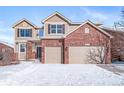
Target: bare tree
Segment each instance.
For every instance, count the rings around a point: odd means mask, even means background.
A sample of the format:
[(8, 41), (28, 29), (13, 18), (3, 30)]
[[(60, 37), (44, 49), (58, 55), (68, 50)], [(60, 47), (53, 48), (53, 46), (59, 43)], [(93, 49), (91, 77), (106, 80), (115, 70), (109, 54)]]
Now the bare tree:
[(98, 48), (94, 48), (90, 49), (88, 59), (90, 63), (101, 64), (105, 63), (105, 56), (104, 51), (104, 47), (96, 47)]
[(120, 20), (119, 20), (116, 22), (114, 22), (114, 26), (115, 30), (118, 30), (116, 31), (120, 30), (124, 30), (124, 6), (121, 11), (120, 10), (121, 14)]
[(89, 51), (88, 56), (88, 60), (90, 63), (101, 64), (106, 63), (106, 58), (107, 54), (109, 51), (109, 43), (107, 39), (106, 38), (102, 38), (99, 34), (96, 36), (98, 41), (96, 45), (94, 46), (96, 47), (91, 48)]

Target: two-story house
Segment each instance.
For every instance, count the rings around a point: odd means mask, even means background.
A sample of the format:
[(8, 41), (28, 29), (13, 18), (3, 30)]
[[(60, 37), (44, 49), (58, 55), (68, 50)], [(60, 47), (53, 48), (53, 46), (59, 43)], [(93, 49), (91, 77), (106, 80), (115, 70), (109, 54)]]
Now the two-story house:
[[(92, 48), (103, 47), (104, 47), (105, 59), (105, 63), (111, 63), (111, 45), (110, 41), (112, 37), (111, 35), (96, 25), (90, 21), (88, 21), (81, 23), (76, 23), (71, 21), (67, 18), (61, 14), (57, 12), (54, 13), (46, 18), (42, 21), (43, 25), (42, 29), (44, 34), (43, 35), (43, 36), (39, 38), (39, 34), (41, 30), (40, 28), (33, 24), (29, 21), (25, 19), (23, 19), (19, 21), (15, 24), (13, 26), (15, 33), (15, 48), (14, 50), (17, 60), (33, 60), (40, 59), (41, 63), (47, 63), (66, 64), (77, 64), (88, 63), (87, 58), (88, 51)], [(100, 43), (99, 41), (100, 38)], [(99, 40), (98, 38), (99, 36)]]

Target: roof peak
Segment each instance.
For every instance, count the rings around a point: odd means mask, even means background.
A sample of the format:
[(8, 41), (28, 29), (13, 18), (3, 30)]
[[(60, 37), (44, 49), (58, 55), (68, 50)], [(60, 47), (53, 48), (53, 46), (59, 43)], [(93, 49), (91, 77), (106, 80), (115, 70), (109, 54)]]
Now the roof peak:
[(78, 29), (79, 28), (85, 24), (88, 23), (97, 29), (111, 38), (112, 38), (114, 37), (100, 28), (101, 27), (96, 26), (96, 24), (95, 24), (91, 21), (89, 20), (87, 20), (85, 21), (75, 29), (66, 35), (65, 38), (67, 36)]
[(20, 23), (24, 21), (28, 22), (30, 24), (36, 28), (37, 28), (37, 26), (31, 22), (26, 18), (22, 18), (22, 19), (18, 21), (13, 25), (12, 24), (13, 29), (15, 27)]
[(79, 22), (73, 22), (69, 19), (66, 17), (61, 13), (57, 11), (54, 12), (43, 20), (42, 22), (44, 23), (44, 22), (55, 15), (57, 15), (64, 19), (65, 20), (70, 24), (79, 24)]

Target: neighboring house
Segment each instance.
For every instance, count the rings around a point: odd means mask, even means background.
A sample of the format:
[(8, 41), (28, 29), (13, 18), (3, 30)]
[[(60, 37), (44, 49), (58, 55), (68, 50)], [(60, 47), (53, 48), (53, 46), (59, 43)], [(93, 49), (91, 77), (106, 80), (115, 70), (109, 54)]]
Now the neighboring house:
[(5, 51), (7, 49), (9, 49), (13, 51), (14, 50), (14, 46), (13, 45), (3, 41), (0, 41), (0, 52)]
[(112, 61), (118, 61), (116, 60), (120, 61), (124, 61), (124, 32), (123, 31), (119, 31), (107, 28), (102, 28), (102, 29), (112, 35), (113, 37), (111, 40), (111, 56), (112, 54), (111, 58), (112, 56)]
[(42, 21), (44, 34), (43, 36), (39, 38), (39, 33), (41, 29), (25, 19), (20, 20), (20, 21), (13, 25), (13, 27), (15, 31), (15, 46), (14, 51), (16, 55), (17, 60), (33, 60), (40, 59), (41, 63), (49, 63), (54, 64), (52, 63), (61, 64), (76, 64), (89, 63), (87, 57), (89, 50), (93, 49), (91, 48), (104, 47), (105, 59), (105, 63), (111, 63), (111, 40), (113, 37), (113, 36), (102, 29), (97, 25), (93, 23), (90, 21), (83, 22), (82, 24), (80, 23), (75, 23), (69, 20), (69, 19), (57, 12), (56, 12), (46, 18)]
[(15, 62), (14, 53), (14, 46), (13, 45), (3, 41), (0, 41), (0, 65), (8, 65), (13, 63), (14, 60)]

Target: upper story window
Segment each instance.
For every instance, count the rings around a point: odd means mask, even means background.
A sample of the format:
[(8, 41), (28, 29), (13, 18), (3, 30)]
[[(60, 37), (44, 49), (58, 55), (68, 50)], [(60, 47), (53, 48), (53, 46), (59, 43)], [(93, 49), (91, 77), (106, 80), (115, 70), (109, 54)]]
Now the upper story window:
[(49, 28), (48, 26), (49, 30), (48, 28), (49, 34), (64, 34), (65, 32), (65, 25), (61, 24), (49, 24)]
[(89, 33), (90, 31), (90, 29), (89, 28), (85, 28), (85, 33)]
[(54, 33), (52, 34), (57, 33), (57, 25), (51, 25), (50, 30), (51, 28), (51, 33)]
[(19, 29), (18, 32), (18, 37), (32, 37), (32, 29)]

